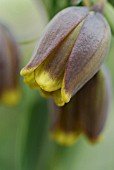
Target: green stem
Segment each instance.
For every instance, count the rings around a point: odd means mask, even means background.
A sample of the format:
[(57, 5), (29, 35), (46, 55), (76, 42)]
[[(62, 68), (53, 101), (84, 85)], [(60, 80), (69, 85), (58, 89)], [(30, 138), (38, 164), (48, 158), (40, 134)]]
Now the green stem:
[(105, 5), (103, 12), (104, 15), (109, 23), (109, 24), (111, 28), (112, 33), (114, 36), (114, 10), (113, 6), (109, 3), (107, 2)]

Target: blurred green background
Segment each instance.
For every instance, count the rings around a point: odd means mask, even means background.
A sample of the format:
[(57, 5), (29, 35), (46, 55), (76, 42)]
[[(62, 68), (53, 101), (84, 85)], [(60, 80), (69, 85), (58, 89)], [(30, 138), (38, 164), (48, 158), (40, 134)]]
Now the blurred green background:
[[(114, 170), (114, 120), (113, 92), (112, 95), (112, 101), (111, 106), (109, 112), (108, 119), (103, 133), (104, 139), (102, 142), (96, 145), (92, 145), (82, 136), (75, 145), (67, 148), (67, 147), (60, 146), (51, 140), (48, 135), (49, 122), (48, 107), (47, 101), (41, 98), (38, 92), (30, 89), (27, 85), (23, 83), (23, 79), (20, 77), (21, 92), (22, 94), (20, 103), (14, 108), (7, 107), (1, 104), (0, 107), (0, 170), (70, 170)], [(32, 54), (36, 42), (40, 36), (43, 29), (47, 23), (48, 19), (45, 7), (43, 5), (42, 1), (38, 0), (37, 2), (34, 0), (0, 0), (0, 20), (8, 24), (10, 28), (14, 33), (19, 43), (22, 54), (22, 63), (21, 68), (28, 62)], [(112, 80), (112, 90), (114, 86), (114, 37), (112, 40), (110, 52), (106, 60), (107, 65), (108, 65)]]

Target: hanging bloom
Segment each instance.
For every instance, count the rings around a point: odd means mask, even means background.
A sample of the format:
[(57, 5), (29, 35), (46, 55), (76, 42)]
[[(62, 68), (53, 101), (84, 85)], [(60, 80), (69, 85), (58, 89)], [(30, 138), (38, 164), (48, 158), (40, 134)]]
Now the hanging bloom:
[(84, 133), (87, 137), (92, 143), (99, 141), (99, 136), (101, 133), (104, 127), (107, 116), (110, 100), (111, 89), (109, 75), (106, 69), (106, 68), (101, 71), (99, 71), (91, 80), (87, 82), (85, 86), (74, 95), (69, 103), (64, 105), (63, 107), (59, 107), (57, 106), (53, 103), (51, 103), (51, 113), (52, 120), (51, 133), (51, 137), (55, 140), (61, 144), (68, 145), (70, 145), (74, 143), (78, 138), (81, 133)]
[(39, 89), (44, 96), (50, 96), (54, 97), (55, 102), (58, 106), (62, 106), (70, 101), (71, 97), (82, 88), (85, 84), (87, 82), (96, 74), (104, 60), (107, 54), (109, 48), (110, 40), (111, 35), (109, 25), (105, 19), (100, 13), (90, 12), (88, 8), (84, 7), (71, 7), (62, 11), (56, 15), (48, 25), (37, 45), (35, 49), (34, 53), (30, 61), (25, 68), (22, 68), (21, 75), (25, 76), (25, 81), (28, 85), (34, 89)]
[(17, 46), (17, 44), (13, 36), (9, 30), (4, 24), (0, 23), (0, 101), (8, 105), (12, 105), (16, 104), (19, 99), (20, 95), (18, 83), (19, 73), (20, 54), (19, 50)]

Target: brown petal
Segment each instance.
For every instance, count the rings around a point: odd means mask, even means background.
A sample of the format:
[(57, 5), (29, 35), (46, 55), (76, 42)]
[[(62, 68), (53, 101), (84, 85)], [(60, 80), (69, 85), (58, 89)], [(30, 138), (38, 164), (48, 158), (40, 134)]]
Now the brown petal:
[(4, 81), (7, 79), (5, 73), (6, 69), (7, 71), (7, 66), (5, 57), (4, 52), (4, 44), (3, 46), (4, 42), (5, 44), (3, 36), (1, 30), (0, 33), (0, 80), (3, 80), (1, 81), (0, 82), (0, 98), (5, 87), (4, 85)]
[(64, 76), (65, 68), (66, 65), (71, 52), (73, 47), (80, 32), (80, 30), (83, 24), (83, 22), (81, 22), (65, 39), (53, 53), (47, 58), (46, 58), (44, 62), (42, 62), (34, 72), (35, 72), (35, 79), (38, 85), (44, 90), (48, 92), (51, 92), (57, 90), (61, 88), (62, 81)]
[(90, 80), (73, 96), (69, 103), (65, 104), (62, 108), (57, 106), (51, 101), (51, 116), (52, 120), (51, 129), (51, 134), (52, 138), (61, 144), (68, 145), (70, 145), (74, 143), (82, 131), (89, 139), (92, 142), (96, 142), (100, 134), (104, 127), (106, 120), (108, 111), (108, 107), (110, 102), (111, 91), (110, 80), (108, 72), (106, 68), (104, 68), (101, 70)]
[(29, 72), (31, 68), (33, 72), (33, 67), (34, 69), (44, 61), (46, 57), (48, 57), (52, 52), (68, 35), (88, 14), (89, 12), (88, 8), (84, 7), (69, 7), (56, 15), (48, 25), (41, 38), (36, 47), (32, 58), (27, 66), (22, 70), (21, 74), (26, 75), (28, 69), (28, 73)]
[[(3, 68), (2, 68), (5, 75), (6, 76), (2, 76), (5, 78), (4, 81), (4, 87), (8, 88), (12, 89), (10, 88), (14, 88), (16, 87), (18, 83), (19, 73), (20, 57), (20, 52), (14, 37), (7, 27), (4, 25), (0, 23), (0, 53), (1, 53), (0, 57), (1, 63)], [(4, 58), (4, 62), (3, 63), (2, 58)]]
[(100, 134), (104, 127), (106, 120), (108, 112), (108, 109), (110, 101), (110, 93), (111, 89), (109, 75), (107, 72), (106, 67), (105, 70), (99, 71), (91, 80), (87, 82), (85, 86), (76, 94), (79, 101), (80, 101), (79, 105), (80, 117), (80, 125), (82, 129), (82, 130), (87, 136), (90, 140), (92, 142), (96, 142), (99, 137)]
[(74, 96), (69, 103), (64, 105), (63, 107), (59, 107), (53, 103), (51, 103), (51, 111), (52, 115), (51, 116), (52, 120), (51, 125), (51, 134), (52, 138), (61, 144), (67, 145), (71, 145), (72, 144), (76, 141), (79, 136), (80, 132), (79, 117), (79, 112), (80, 111), (76, 110), (76, 105), (78, 106), (77, 100), (78, 101), (76, 97)]
[(20, 97), (19, 84), (18, 86), (19, 72), (20, 58), (20, 54), (17, 43), (16, 42), (14, 37), (8, 28), (4, 24), (0, 23), (0, 80), (1, 78), (0, 85), (0, 98), (1, 102), (2, 102), (9, 105), (13, 105), (17, 104), (18, 101)]
[(108, 24), (102, 15), (98, 13), (91, 13), (85, 20), (75, 45), (70, 56), (66, 69), (65, 75), (62, 87), (62, 96), (64, 101), (67, 102), (70, 100), (71, 96), (72, 96), (89, 80), (90, 80), (99, 69), (104, 59), (107, 54), (109, 47), (111, 34), (110, 31)]

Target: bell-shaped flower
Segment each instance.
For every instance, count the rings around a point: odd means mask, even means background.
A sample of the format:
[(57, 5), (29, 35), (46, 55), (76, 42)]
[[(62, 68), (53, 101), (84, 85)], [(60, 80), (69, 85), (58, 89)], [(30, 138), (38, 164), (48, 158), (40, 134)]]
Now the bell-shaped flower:
[(17, 42), (16, 42), (14, 37), (7, 27), (7, 26), (1, 23), (0, 24), (0, 101), (4, 103), (5, 104), (9, 105), (13, 105), (17, 103), (20, 97), (20, 92), (18, 82), (19, 74), (20, 56), (20, 52), (17, 46)]
[(39, 89), (44, 96), (50, 96), (54, 97), (55, 102), (58, 106), (62, 106), (70, 101), (71, 97), (79, 91), (85, 84), (87, 82), (96, 74), (104, 60), (107, 54), (109, 48), (110, 42), (111, 37), (110, 28), (107, 22), (103, 16), (99, 13), (94, 12), (85, 7), (69, 7), (58, 13), (47, 26), (43, 34), (36, 47), (32, 57), (29, 63), (21, 70), (21, 75), (25, 76), (25, 81), (28, 85), (34, 89)]
[(51, 125), (51, 136), (53, 139), (61, 144), (66, 145), (70, 145), (74, 143), (79, 138), (80, 134), (84, 134), (92, 143), (98, 142), (100, 138), (102, 130), (103, 130), (106, 120), (111, 97), (111, 88), (110, 77), (108, 72), (106, 68), (103, 68), (103, 70), (101, 70), (96, 74), (95, 74), (93, 78), (84, 85), (72, 98), (69, 103), (68, 103), (61, 107), (56, 106), (51, 100), (50, 105), (50, 110), (51, 116), (50, 114), (52, 124)]

